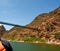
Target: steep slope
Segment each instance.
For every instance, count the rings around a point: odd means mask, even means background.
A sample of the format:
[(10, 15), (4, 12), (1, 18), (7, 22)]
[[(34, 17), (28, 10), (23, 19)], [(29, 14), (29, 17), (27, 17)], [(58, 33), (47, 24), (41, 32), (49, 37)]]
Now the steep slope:
[[(53, 11), (52, 11), (48, 13), (44, 13), (37, 16), (30, 24), (26, 25), (26, 27), (29, 27), (34, 29), (29, 29), (18, 27), (14, 27), (9, 31), (3, 35), (3, 37), (8, 38), (8, 37), (11, 38), (13, 37), (13, 39), (17, 39), (18, 40), (23, 37), (23, 38), (26, 37), (48, 37), (49, 39), (50, 35), (51, 32), (56, 32), (60, 31), (60, 7), (58, 7), (58, 8)], [(6, 35), (7, 35), (7, 36), (6, 37)]]
[(4, 26), (0, 24), (0, 35), (2, 36), (5, 31), (6, 33), (6, 30)]
[(46, 21), (49, 17), (47, 13), (43, 13), (43, 14), (38, 15), (31, 23), (26, 26), (31, 27), (35, 28), (39, 27), (41, 23)]

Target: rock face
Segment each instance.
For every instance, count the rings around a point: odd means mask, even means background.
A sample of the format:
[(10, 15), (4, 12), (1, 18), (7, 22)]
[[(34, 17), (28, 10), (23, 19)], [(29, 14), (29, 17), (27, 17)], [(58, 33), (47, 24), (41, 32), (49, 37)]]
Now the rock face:
[(0, 24), (0, 35), (2, 36), (5, 31), (6, 33), (6, 30), (3, 25)]
[[(34, 29), (29, 29), (18, 27), (14, 27), (2, 36), (5, 38), (7, 38), (10, 37), (8, 38), (15, 37), (13, 38), (18, 39), (22, 37), (45, 37), (49, 38), (50, 37), (50, 33), (53, 32), (55, 32), (60, 31), (60, 7), (58, 7), (58, 8), (53, 11), (52, 11), (48, 13), (44, 13), (37, 16), (30, 24), (26, 25), (26, 27), (29, 27)], [(7, 35), (7, 36), (6, 37), (6, 35)]]

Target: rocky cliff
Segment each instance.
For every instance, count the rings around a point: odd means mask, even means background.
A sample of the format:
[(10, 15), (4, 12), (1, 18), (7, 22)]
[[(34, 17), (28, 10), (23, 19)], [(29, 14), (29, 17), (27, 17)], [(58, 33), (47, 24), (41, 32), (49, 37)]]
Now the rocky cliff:
[(6, 31), (5, 27), (4, 26), (0, 24), (0, 36), (2, 36)]
[(19, 39), (23, 37), (23, 38), (26, 37), (40, 37), (38, 38), (43, 37), (49, 38), (51, 34), (51, 32), (56, 32), (60, 31), (60, 7), (58, 7), (58, 8), (48, 13), (44, 13), (37, 16), (30, 24), (26, 25), (26, 27), (29, 27), (33, 29), (28, 29), (30, 28), (26, 29), (28, 28), (16, 27), (17, 26), (14, 27), (3, 35), (4, 38), (9, 38), (7, 37), (12, 38), (13, 37), (15, 39)]

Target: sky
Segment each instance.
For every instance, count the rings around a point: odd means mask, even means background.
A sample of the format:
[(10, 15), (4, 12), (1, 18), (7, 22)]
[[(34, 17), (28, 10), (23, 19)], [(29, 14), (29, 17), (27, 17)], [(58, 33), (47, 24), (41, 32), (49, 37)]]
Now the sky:
[[(60, 0), (0, 0), (0, 21), (11, 23), (25, 26), (26, 25), (33, 21), (37, 15), (38, 16), (39, 14), (46, 13), (47, 13), (59, 7), (60, 5)], [(11, 29), (12, 27), (13, 26), (4, 25), (7, 30)]]

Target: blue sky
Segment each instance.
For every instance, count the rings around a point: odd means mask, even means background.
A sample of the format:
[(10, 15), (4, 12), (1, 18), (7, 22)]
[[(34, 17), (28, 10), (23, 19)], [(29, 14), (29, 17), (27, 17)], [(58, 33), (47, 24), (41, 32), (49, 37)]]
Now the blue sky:
[[(46, 13), (51, 11), (55, 9), (60, 6), (60, 0), (0, 0), (0, 21), (12, 23), (21, 25), (25, 25), (30, 23), (35, 17), (42, 13)], [(6, 26), (4, 27), (8, 30), (11, 29), (11, 26), (4, 25)]]

